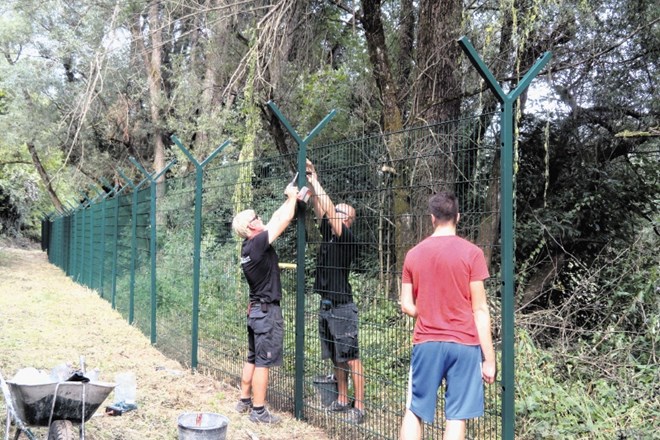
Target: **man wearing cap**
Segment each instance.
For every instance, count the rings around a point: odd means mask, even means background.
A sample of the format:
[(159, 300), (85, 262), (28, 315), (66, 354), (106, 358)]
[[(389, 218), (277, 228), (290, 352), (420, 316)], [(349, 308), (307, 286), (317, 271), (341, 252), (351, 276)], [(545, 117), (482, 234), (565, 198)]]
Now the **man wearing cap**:
[(247, 323), (248, 337), (248, 356), (242, 372), (240, 399), (236, 406), (237, 412), (250, 412), (250, 420), (256, 423), (265, 423), (272, 424), (280, 422), (281, 418), (271, 413), (265, 406), (265, 401), (268, 383), (269, 367), (282, 365), (283, 343), (283, 320), (280, 304), (282, 293), (278, 256), (272, 244), (286, 229), (295, 213), (297, 194), (297, 188), (290, 183), (285, 189), (286, 201), (272, 215), (267, 224), (251, 209), (240, 212), (233, 218), (232, 227), (237, 235), (244, 239), (241, 250), (241, 266), (249, 287), (249, 302)]

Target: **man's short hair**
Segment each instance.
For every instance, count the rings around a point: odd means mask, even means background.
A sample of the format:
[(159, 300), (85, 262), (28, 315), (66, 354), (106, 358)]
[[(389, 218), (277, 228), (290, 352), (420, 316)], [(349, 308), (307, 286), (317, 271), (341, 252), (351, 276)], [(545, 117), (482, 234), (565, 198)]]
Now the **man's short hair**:
[(335, 211), (341, 213), (345, 214), (350, 221), (354, 220), (356, 215), (355, 210), (351, 205), (345, 203), (341, 203), (336, 205), (335, 206)]
[(446, 191), (442, 191), (430, 197), (428, 205), (430, 213), (441, 223), (451, 222), (455, 224), (458, 218), (458, 202), (456, 197), (452, 192)]
[(233, 218), (232, 225), (232, 229), (238, 236), (243, 238), (247, 238), (249, 234), (248, 226), (254, 219), (256, 215), (254, 209), (248, 209), (240, 212)]

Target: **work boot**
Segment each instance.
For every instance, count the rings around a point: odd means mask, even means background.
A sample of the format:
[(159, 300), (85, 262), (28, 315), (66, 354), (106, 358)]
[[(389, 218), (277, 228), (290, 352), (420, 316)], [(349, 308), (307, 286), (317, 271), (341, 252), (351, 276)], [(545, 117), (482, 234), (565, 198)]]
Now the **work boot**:
[(344, 412), (348, 411), (351, 407), (352, 406), (348, 403), (344, 404), (341, 403), (337, 400), (336, 400), (332, 402), (328, 408), (328, 411), (335, 412)]
[(364, 422), (365, 416), (365, 415), (364, 411), (355, 408), (351, 408), (347, 414), (345, 419), (347, 423), (355, 425), (361, 424)]
[(249, 401), (245, 401), (241, 399), (237, 403), (235, 407), (235, 410), (239, 413), (246, 413), (251, 411), (253, 406), (251, 398)]
[(255, 423), (272, 424), (276, 424), (281, 421), (281, 417), (278, 416), (271, 413), (268, 409), (264, 407), (262, 411), (258, 411), (254, 410), (250, 413), (249, 420)]

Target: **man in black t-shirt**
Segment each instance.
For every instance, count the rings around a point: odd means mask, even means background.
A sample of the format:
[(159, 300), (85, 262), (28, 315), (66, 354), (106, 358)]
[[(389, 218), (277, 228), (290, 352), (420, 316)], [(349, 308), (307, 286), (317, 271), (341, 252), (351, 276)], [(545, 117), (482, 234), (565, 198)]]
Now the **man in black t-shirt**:
[(278, 423), (281, 418), (269, 412), (265, 405), (268, 382), (269, 367), (282, 365), (283, 339), (283, 320), (280, 304), (282, 293), (277, 253), (271, 244), (281, 235), (289, 224), (295, 213), (297, 189), (294, 185), (288, 185), (285, 191), (287, 199), (273, 214), (266, 225), (252, 208), (241, 212), (233, 218), (232, 227), (238, 236), (244, 239), (241, 251), (241, 266), (249, 286), (249, 300), (247, 324), (248, 338), (248, 356), (242, 372), (240, 399), (235, 408), (240, 412), (250, 412), (250, 420), (257, 423)]
[[(307, 176), (311, 194), (311, 203), (317, 217), (322, 238), (316, 267), (314, 289), (321, 297), (319, 316), (319, 334), (321, 342), (323, 359), (331, 359), (335, 367), (338, 389), (338, 398), (328, 407), (331, 411), (348, 412), (348, 421), (357, 424), (364, 422), (364, 373), (362, 363), (359, 357), (358, 332), (358, 310), (354, 302), (349, 277), (349, 271), (357, 250), (353, 233), (350, 228), (355, 218), (355, 209), (347, 204), (334, 205), (331, 199), (325, 192), (318, 180), (313, 164), (307, 160)], [(352, 408), (348, 395), (348, 378), (349, 372), (353, 381), (355, 400)]]

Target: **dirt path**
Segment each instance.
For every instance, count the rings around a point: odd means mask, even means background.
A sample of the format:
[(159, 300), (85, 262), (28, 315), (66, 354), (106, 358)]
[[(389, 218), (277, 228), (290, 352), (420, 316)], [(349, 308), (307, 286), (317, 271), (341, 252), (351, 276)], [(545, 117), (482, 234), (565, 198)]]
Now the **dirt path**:
[[(247, 420), (247, 416), (234, 413), (233, 407), (238, 397), (237, 389), (203, 374), (193, 374), (178, 363), (167, 358), (150, 345), (148, 338), (131, 325), (94, 292), (73, 282), (58, 268), (48, 263), (44, 252), (0, 247), (0, 371), (6, 379), (11, 378), (20, 368), (29, 367), (49, 370), (56, 365), (67, 362), (77, 366), (81, 355), (85, 357), (88, 369), (99, 368), (100, 380), (113, 382), (116, 373), (129, 371), (136, 373), (138, 388), (137, 409), (118, 417), (105, 416), (104, 407), (112, 402), (112, 393), (91, 420), (85, 424), (87, 440), (161, 440), (178, 438), (177, 417), (184, 412), (205, 411), (224, 414), (230, 419), (227, 439), (272, 440), (297, 439), (328, 439), (324, 432), (294, 419), (288, 414), (281, 414), (285, 420), (278, 426), (255, 425)], [(6, 412), (4, 399), (0, 397), (0, 426), (4, 431)], [(37, 429), (41, 436), (45, 436), (45, 430)]]

